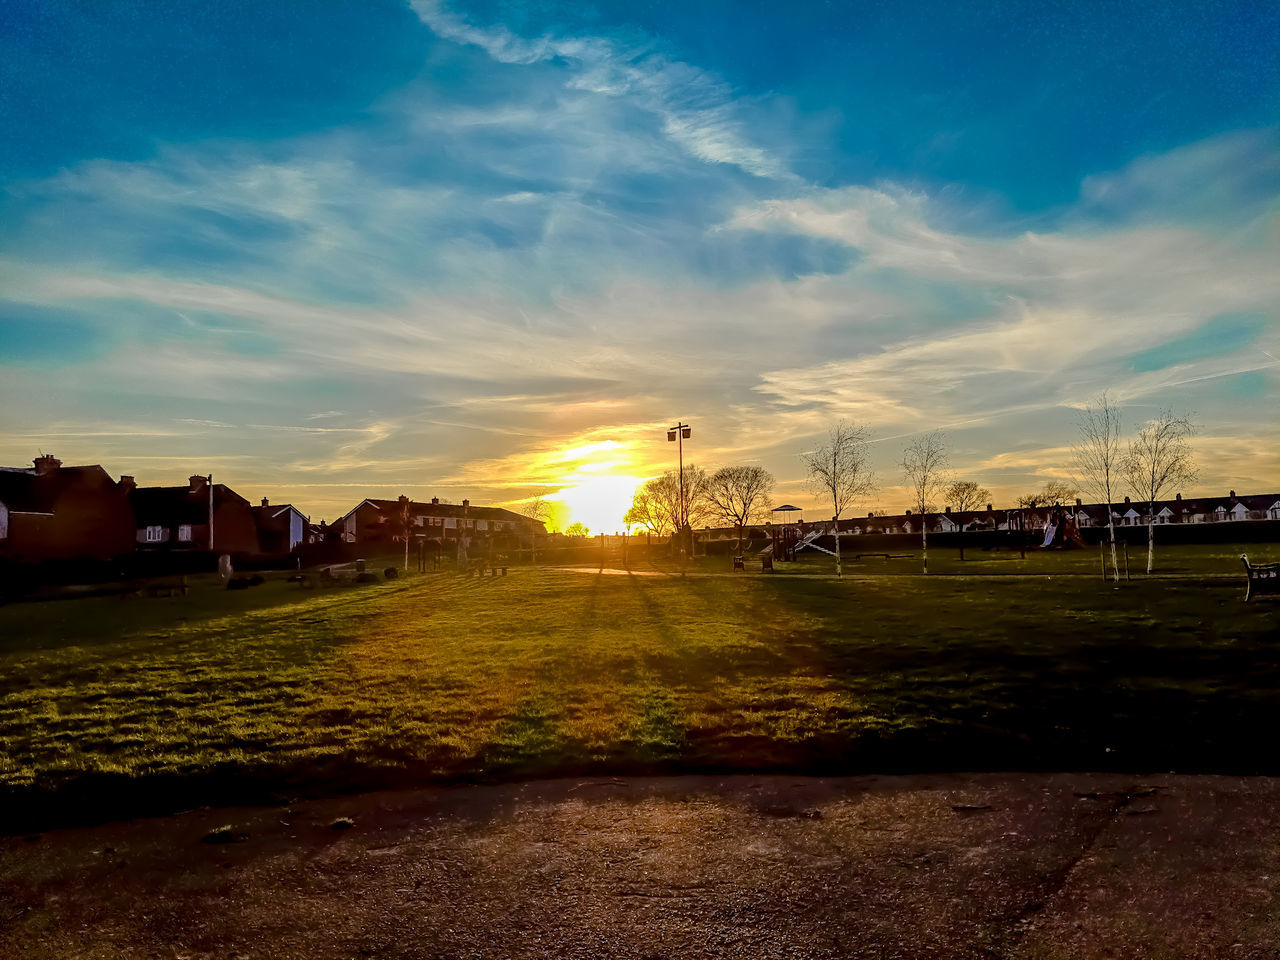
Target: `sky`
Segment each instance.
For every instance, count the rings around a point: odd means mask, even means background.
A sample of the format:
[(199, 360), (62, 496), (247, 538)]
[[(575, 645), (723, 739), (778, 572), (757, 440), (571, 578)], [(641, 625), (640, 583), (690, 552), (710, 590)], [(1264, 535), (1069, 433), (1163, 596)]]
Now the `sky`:
[(1131, 432), (1164, 408), (1195, 417), (1200, 494), (1280, 491), (1280, 4), (1248, 3), (801, 2), (449, 3), (421, 0), (131, 3), (5, 0), (0, 15), (0, 465), (25, 466), (41, 451), (158, 486), (209, 473), (252, 500), (291, 501), (314, 519), (336, 519), (367, 496), (430, 498), (516, 506), (539, 494), (557, 504), (557, 522), (616, 530), (636, 484), (676, 465), (666, 426), (692, 424), (685, 460), (705, 467), (761, 463), (778, 478), (774, 498), (821, 513), (800, 460), (842, 418), (868, 427), (879, 492), (856, 510), (907, 508), (901, 450), (922, 431), (943, 430), (955, 476), (987, 485), (998, 502), (1070, 475), (1078, 411), (1106, 389)]

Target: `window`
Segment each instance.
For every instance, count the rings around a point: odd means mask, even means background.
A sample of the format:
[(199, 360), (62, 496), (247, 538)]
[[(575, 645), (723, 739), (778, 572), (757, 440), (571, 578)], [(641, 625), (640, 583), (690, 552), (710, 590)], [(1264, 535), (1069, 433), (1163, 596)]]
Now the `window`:
[(483, 520), (478, 520), (480, 521), (476, 521), (476, 528), (479, 530), (483, 530), (487, 529), (487, 522)]
[(161, 542), (164, 538), (164, 530), (162, 526), (155, 525), (146, 527), (146, 542)]
[(192, 530), (191, 525), (185, 524), (178, 527), (178, 540), (182, 542), (190, 542), (192, 539)]

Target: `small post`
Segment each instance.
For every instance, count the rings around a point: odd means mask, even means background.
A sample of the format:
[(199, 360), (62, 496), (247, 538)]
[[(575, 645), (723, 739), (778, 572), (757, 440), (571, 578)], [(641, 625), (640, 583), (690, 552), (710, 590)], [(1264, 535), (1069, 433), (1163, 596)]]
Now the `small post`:
[(625, 531), (622, 536), (622, 553), (623, 569), (629, 569), (627, 554), (627, 534)]
[(1105, 582), (1106, 578), (1105, 563), (1105, 540), (1100, 538), (1099, 542), (1100, 554), (1100, 574), (1103, 581)]
[(1126, 538), (1124, 542), (1124, 551), (1125, 577), (1126, 581), (1130, 581), (1129, 561), (1128, 542)]

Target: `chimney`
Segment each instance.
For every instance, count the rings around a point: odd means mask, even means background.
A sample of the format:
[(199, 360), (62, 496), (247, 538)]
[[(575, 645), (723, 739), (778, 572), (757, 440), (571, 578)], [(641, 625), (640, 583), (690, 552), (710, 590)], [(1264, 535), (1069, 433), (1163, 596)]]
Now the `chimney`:
[(990, 502), (986, 506), (986, 511), (989, 513), (993, 511), (993, 506)]
[(909, 517), (912, 513), (911, 509), (907, 509), (905, 515)]
[(189, 477), (190, 492), (194, 493), (202, 491), (206, 486), (208, 482), (208, 477), (200, 475), (193, 475)]
[[(462, 505), (464, 509), (469, 507), (469, 500), (467, 499), (463, 499), (462, 504)], [(1234, 496), (1234, 491), (1232, 495)]]
[(944, 508), (944, 514), (949, 515), (950, 515), (951, 511), (951, 507), (947, 506), (945, 507)]
[(1081, 507), (1082, 503), (1081, 498), (1077, 497), (1075, 499), (1075, 503), (1077, 507)]
[(1125, 505), (1130, 504), (1130, 497), (1127, 495), (1124, 499)]
[(437, 497), (433, 497), (430, 502), (434, 505), (438, 505), (439, 503), (439, 498)]
[(1182, 495), (1180, 492), (1175, 495), (1175, 500), (1177, 501), (1181, 501), (1182, 499)]
[(126, 475), (122, 475), (119, 482), (119, 487), (127, 492), (132, 492), (136, 487), (136, 481), (134, 476)]
[(261, 506), (265, 508), (269, 506), (269, 500), (266, 496), (261, 499)]
[[(1230, 498), (1235, 498), (1237, 493), (1233, 490), (1231, 490), (1229, 494)], [(58, 462), (54, 460), (55, 464)]]
[(867, 515), (869, 519), (874, 517), (874, 511), (869, 511)]
[(61, 461), (51, 455), (45, 455), (43, 454), (34, 460), (33, 464), (36, 476), (44, 476), (54, 472), (61, 466)]

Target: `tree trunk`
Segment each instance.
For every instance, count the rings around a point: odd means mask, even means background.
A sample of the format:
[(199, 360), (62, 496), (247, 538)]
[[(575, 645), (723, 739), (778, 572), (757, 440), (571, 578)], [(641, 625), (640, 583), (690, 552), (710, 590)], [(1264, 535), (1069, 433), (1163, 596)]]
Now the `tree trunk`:
[(838, 522), (838, 516), (833, 518), (834, 526), (835, 554), (835, 561), (837, 577), (842, 579), (842, 568), (840, 548), (840, 538)]
[(927, 522), (922, 514), (921, 520), (922, 522), (922, 554), (923, 572), (927, 575)]
[(1153, 573), (1154, 555), (1154, 521), (1155, 517), (1154, 508), (1154, 500), (1149, 505), (1148, 532), (1149, 533), (1148, 542), (1147, 575)]
[(1117, 554), (1114, 521), (1112, 514), (1111, 504), (1107, 503), (1108, 521), (1108, 527), (1110, 539), (1110, 549), (1113, 566), (1113, 580), (1118, 583), (1120, 579)]

